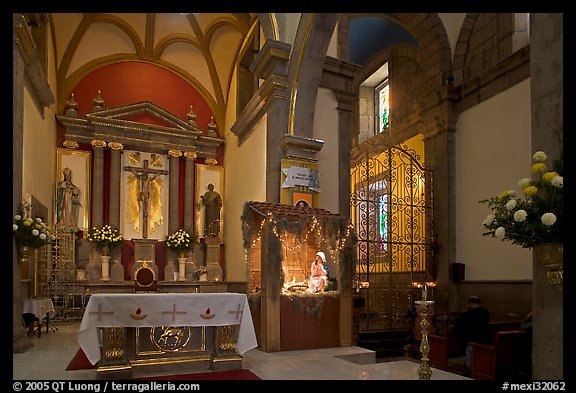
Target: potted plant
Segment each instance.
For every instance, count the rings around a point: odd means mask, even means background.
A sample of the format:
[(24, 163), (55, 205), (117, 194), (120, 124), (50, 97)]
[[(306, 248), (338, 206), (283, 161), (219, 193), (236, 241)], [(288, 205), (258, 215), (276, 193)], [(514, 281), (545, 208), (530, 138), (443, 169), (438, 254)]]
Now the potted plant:
[(91, 228), (87, 236), (88, 241), (89, 241), (100, 251), (102, 255), (106, 256), (110, 255), (110, 251), (119, 244), (123, 241), (123, 237), (118, 230), (119, 229), (114, 228), (109, 225), (105, 225), (100, 228), (94, 227)]
[(201, 266), (197, 268), (194, 273), (198, 280), (201, 281), (207, 281), (207, 269), (205, 266)]
[(166, 241), (166, 248), (174, 250), (178, 253), (178, 258), (185, 258), (188, 250), (194, 251), (195, 245), (198, 241), (199, 237), (198, 233), (185, 230), (186, 229), (180, 229), (175, 232), (167, 236)]
[(562, 284), (563, 268), (562, 258), (563, 248), (563, 159), (554, 160), (551, 171), (546, 165), (547, 155), (542, 151), (538, 151), (533, 154), (531, 169), (532, 176), (521, 179), (516, 183), (522, 194), (517, 197), (515, 190), (505, 190), (499, 196), (481, 200), (480, 203), (488, 205), (492, 212), (484, 219), (483, 226), (486, 230), (482, 235), (495, 237), (519, 245), (524, 248), (532, 248), (538, 260), (543, 263), (548, 270), (548, 281), (561, 288)]
[(27, 204), (21, 204), (18, 213), (14, 216), (13, 233), (16, 240), (20, 257), (20, 262), (22, 262), (22, 258), (28, 258), (33, 249), (37, 249), (46, 245), (51, 241), (55, 239), (55, 237), (51, 232), (51, 228), (44, 223), (42, 219), (38, 217), (34, 219), (30, 216), (29, 209), (27, 209)]

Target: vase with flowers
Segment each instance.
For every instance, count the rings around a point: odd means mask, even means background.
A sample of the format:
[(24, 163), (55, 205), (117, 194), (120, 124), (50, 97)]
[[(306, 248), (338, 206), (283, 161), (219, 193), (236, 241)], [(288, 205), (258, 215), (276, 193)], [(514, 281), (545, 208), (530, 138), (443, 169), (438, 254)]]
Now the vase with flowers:
[(186, 280), (185, 273), (185, 265), (187, 258), (187, 251), (193, 251), (197, 242), (198, 242), (199, 236), (197, 232), (189, 231), (184, 229), (180, 229), (166, 237), (166, 247), (177, 252), (179, 265), (178, 280), (182, 281)]
[(20, 205), (18, 213), (14, 216), (13, 233), (17, 244), (19, 256), (19, 261), (21, 264), (31, 256), (33, 251), (42, 247), (48, 244), (56, 238), (52, 233), (51, 229), (40, 217), (32, 218), (27, 204), (24, 203)]
[(520, 193), (518, 197), (515, 190), (506, 190), (498, 196), (479, 201), (491, 208), (491, 213), (484, 219), (483, 226), (485, 231), (482, 235), (498, 238), (533, 250), (537, 259), (544, 264), (548, 271), (547, 275), (549, 283), (562, 289), (563, 259), (563, 178), (562, 174), (563, 166), (562, 159), (554, 160), (550, 171), (546, 163), (548, 158), (545, 152), (539, 150), (532, 155), (533, 163), (531, 167), (532, 176), (520, 179), (517, 183)]
[(200, 281), (204, 282), (207, 281), (207, 269), (205, 266), (201, 266), (197, 268), (194, 273), (195, 277)]
[(109, 225), (105, 225), (100, 228), (96, 227), (92, 227), (88, 233), (87, 238), (101, 254), (102, 272), (101, 280), (106, 281), (110, 281), (109, 270), (110, 251), (117, 246), (123, 241), (123, 237), (118, 230)]

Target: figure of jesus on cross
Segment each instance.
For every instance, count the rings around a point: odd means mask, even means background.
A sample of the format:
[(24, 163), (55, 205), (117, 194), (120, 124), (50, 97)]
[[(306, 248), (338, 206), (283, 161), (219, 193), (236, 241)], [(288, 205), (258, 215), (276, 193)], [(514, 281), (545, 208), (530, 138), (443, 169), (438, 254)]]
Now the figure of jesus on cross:
[(148, 229), (150, 208), (149, 203), (150, 200), (151, 182), (159, 176), (168, 174), (167, 170), (153, 169), (149, 168), (148, 160), (144, 160), (142, 168), (130, 166), (125, 166), (125, 170), (129, 170), (135, 175), (138, 180), (138, 204), (141, 204), (141, 209), (143, 217), (142, 229), (143, 237), (144, 239), (148, 238)]

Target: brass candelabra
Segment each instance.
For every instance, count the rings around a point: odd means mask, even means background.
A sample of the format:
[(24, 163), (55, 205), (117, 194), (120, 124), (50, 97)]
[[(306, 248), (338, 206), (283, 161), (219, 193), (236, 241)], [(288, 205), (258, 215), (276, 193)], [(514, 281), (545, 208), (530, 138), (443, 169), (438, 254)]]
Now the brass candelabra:
[(431, 378), (432, 371), (430, 367), (428, 355), (430, 348), (428, 341), (428, 311), (427, 313), (428, 306), (434, 304), (434, 301), (428, 301), (427, 302), (425, 292), (421, 301), (415, 301), (416, 304), (420, 305), (421, 320), (420, 324), (421, 328), (421, 338), (420, 351), (422, 354), (421, 363), (418, 371), (419, 379), (422, 380), (430, 380)]

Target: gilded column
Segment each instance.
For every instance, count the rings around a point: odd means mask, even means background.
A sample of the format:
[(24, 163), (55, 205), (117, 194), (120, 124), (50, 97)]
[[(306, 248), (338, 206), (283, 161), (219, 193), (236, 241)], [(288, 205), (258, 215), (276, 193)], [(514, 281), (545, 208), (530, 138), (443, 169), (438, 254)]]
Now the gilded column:
[(195, 173), (195, 161), (197, 157), (197, 153), (188, 151), (183, 154), (186, 159), (185, 175), (184, 194), (184, 227), (187, 228), (197, 230), (194, 226), (195, 196), (194, 195)]
[(92, 216), (91, 218), (92, 226), (102, 226), (103, 222), (103, 209), (104, 197), (103, 193), (104, 169), (104, 149), (107, 145), (105, 141), (101, 140), (93, 140), (91, 144), (93, 148), (94, 154), (93, 182), (92, 193)]
[(109, 219), (109, 224), (113, 227), (120, 228), (120, 196), (121, 174), (121, 154), (123, 147), (122, 143), (114, 142), (109, 142), (108, 146), (111, 150), (110, 180)]
[(171, 150), (168, 152), (169, 156), (169, 211), (168, 230), (170, 234), (176, 231), (180, 228), (179, 217), (179, 163), (182, 152), (178, 150)]

